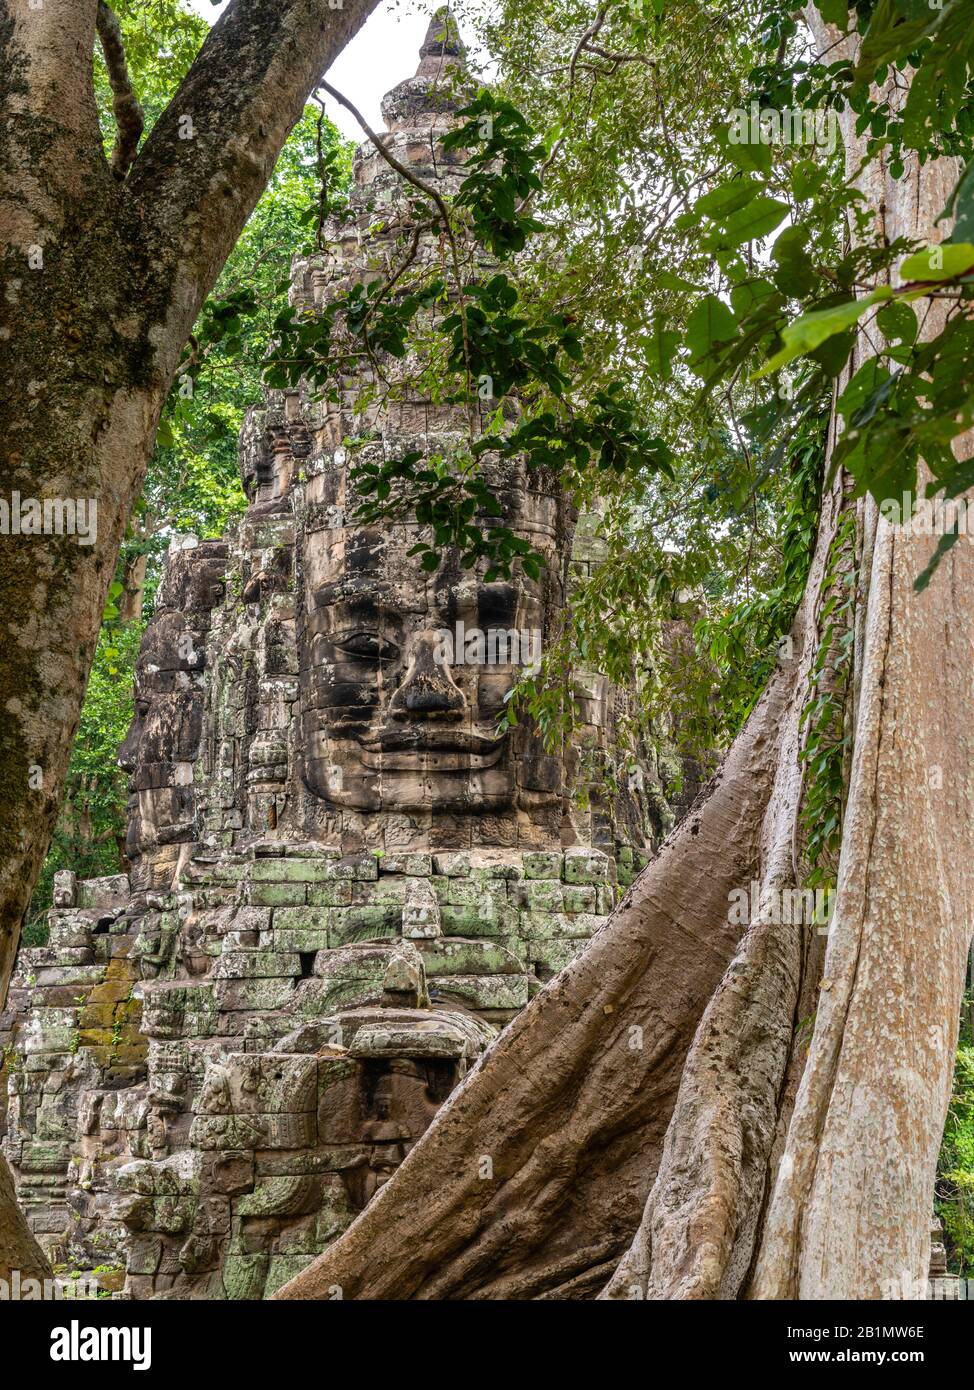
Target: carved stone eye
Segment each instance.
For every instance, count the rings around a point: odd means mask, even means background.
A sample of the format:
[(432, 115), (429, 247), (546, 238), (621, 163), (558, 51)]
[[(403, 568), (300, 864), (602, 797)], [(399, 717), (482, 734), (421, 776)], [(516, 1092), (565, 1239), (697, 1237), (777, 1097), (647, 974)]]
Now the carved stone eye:
[(389, 660), (398, 656), (398, 648), (396, 644), (374, 632), (362, 631), (355, 631), (337, 635), (331, 639), (335, 648), (347, 655), (361, 659), (372, 660)]

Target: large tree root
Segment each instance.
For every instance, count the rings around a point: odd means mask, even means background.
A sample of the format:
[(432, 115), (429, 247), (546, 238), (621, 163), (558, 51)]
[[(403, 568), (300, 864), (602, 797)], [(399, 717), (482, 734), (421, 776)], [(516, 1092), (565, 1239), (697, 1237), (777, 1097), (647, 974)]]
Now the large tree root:
[(781, 920), (785, 892), (796, 887), (802, 781), (800, 757), (803, 712), (818, 644), (816, 615), (843, 499), (839, 481), (824, 499), (816, 547), (803, 600), (792, 631), (796, 680), (792, 698), (781, 719), (776, 774), (761, 833), (758, 902), (750, 901), (752, 919), (739, 949), (706, 1010), (687, 1059), (658, 1174), (634, 1239), (601, 1297), (616, 1299), (736, 1298), (751, 1266), (783, 1100), (787, 1100), (786, 1075), (798, 1024), (808, 997), (808, 964), (822, 955), (813, 922)]
[(19, 1271), (22, 1282), (29, 1278), (42, 1280), (51, 1277), (50, 1266), (17, 1204), (13, 1179), (5, 1158), (0, 1153), (0, 1280), (9, 1285), (14, 1272)]

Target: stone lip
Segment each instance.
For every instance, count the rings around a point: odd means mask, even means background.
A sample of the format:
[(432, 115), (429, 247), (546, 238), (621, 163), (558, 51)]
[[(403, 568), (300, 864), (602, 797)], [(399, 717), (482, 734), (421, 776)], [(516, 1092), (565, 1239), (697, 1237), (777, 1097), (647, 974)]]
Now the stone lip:
[(356, 1058), (402, 1057), (407, 1058), (437, 1057), (473, 1060), (498, 1036), (489, 1024), (458, 1006), (444, 1005), (431, 1010), (367, 1006), (341, 1013), (340, 1022), (349, 1057)]

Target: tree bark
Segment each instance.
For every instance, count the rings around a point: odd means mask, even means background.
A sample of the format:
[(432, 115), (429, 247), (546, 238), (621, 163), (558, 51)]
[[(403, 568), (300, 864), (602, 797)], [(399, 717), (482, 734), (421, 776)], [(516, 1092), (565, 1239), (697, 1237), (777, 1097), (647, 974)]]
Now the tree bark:
[(52, 1277), (50, 1267), (16, 1202), (12, 1175), (4, 1155), (0, 1152), (0, 1280), (9, 1286), (15, 1272), (19, 1272), (21, 1281), (30, 1278), (41, 1280)]
[(144, 552), (130, 552), (123, 564), (123, 574), (122, 581), (123, 589), (119, 605), (119, 621), (124, 624), (140, 619), (142, 614), (148, 555)]
[[(4, 653), (0, 706), (0, 1010), (6, 997), (23, 916), (51, 838), (103, 610), (125, 526), (143, 480), (164, 399), (194, 320), (268, 179), (283, 144), (318, 79), (371, 12), (377, 0), (348, 0), (337, 10), (325, 0), (235, 0), (212, 29), (189, 73), (129, 170), (133, 122), (113, 172), (102, 146), (91, 74), (99, 0), (32, 7), (28, 0), (0, 0), (0, 283), (0, 439), (4, 441), (7, 533), (0, 536), (0, 620)], [(10, 515), (26, 498), (50, 504), (48, 533), (12, 528)], [(0, 1246), (17, 1224), (6, 1186), (0, 1193)], [(84, 502), (84, 542), (67, 528), (65, 505)], [(113, 54), (116, 84), (124, 88), (119, 54)]]

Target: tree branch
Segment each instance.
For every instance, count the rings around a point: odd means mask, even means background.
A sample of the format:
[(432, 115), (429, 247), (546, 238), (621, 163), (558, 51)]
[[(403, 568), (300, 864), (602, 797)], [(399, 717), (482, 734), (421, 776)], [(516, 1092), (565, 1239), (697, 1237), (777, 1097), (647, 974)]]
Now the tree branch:
[(127, 65), (120, 23), (117, 17), (104, 0), (98, 0), (96, 24), (113, 95), (113, 110), (117, 127), (117, 133), (109, 165), (115, 177), (120, 180), (124, 179), (133, 162), (144, 127), (144, 114), (133, 87)]
[(282, 147), (320, 77), (373, 10), (378, 0), (348, 0), (337, 10), (326, 0), (233, 0), (208, 35), (181, 86), (141, 148), (125, 184), (137, 215), (142, 248), (153, 284), (178, 281), (176, 317), (170, 321), (173, 337), (183, 339), (268, 181)]

